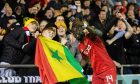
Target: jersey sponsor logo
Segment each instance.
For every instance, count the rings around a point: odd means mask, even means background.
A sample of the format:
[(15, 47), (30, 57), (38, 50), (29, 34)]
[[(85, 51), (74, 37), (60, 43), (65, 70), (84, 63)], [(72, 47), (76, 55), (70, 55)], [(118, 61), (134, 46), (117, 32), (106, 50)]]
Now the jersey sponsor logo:
[(82, 52), (86, 55), (88, 55), (88, 54), (91, 49), (91, 45), (87, 45), (87, 48)]

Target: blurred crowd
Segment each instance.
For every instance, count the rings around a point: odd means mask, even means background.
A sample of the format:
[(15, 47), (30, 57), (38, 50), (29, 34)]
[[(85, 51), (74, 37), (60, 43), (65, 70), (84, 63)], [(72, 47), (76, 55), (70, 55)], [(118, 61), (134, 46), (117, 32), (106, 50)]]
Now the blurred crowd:
[[(98, 29), (103, 33), (102, 37), (101, 37), (111, 58), (112, 58), (118, 70), (118, 74), (120, 73), (120, 69), (122, 64), (140, 64), (140, 11), (140, 7), (136, 0), (130, 0), (130, 3), (126, 0), (116, 0), (116, 2), (112, 2), (112, 0), (1, 0), (0, 3), (0, 64), (4, 64), (8, 65), (13, 64), (34, 64), (35, 47), (36, 41), (37, 36), (48, 28), (48, 30), (52, 30), (53, 32), (50, 31), (45, 34), (51, 37), (55, 37), (53, 39), (61, 43), (69, 48), (75, 57), (79, 62), (82, 66), (81, 60), (83, 59), (77, 47), (79, 43), (78, 38), (75, 38), (71, 31), (71, 29), (75, 24), (77, 27), (83, 23), (83, 27), (91, 26)], [(17, 69), (13, 69), (11, 68), (6, 71), (5, 68), (1, 68), (0, 76), (4, 70), (4, 73), (12, 74), (18, 73), (19, 74), (32, 74), (33, 72), (32, 70), (28, 70), (28, 73), (23, 73), (23, 70)], [(140, 68), (124, 68), (124, 73), (129, 74), (140, 74)], [(83, 66), (84, 70), (84, 74), (92, 74), (92, 70), (89, 63), (87, 63), (86, 66)], [(29, 26), (29, 29), (25, 28)], [(121, 19), (125, 19), (125, 21)]]

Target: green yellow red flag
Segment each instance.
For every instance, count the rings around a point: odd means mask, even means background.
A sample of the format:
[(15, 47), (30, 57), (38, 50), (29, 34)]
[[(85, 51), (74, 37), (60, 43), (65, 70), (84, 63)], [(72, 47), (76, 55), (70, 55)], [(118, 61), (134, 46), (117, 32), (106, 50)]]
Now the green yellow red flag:
[(88, 84), (88, 82), (87, 80), (82, 73), (82, 68), (78, 62), (71, 53), (68, 48), (63, 45), (62, 44), (58, 42), (44, 37), (40, 35), (37, 40), (36, 48), (35, 63), (38, 66), (40, 74), (42, 80), (42, 84), (54, 84), (60, 82), (66, 82), (66, 81), (70, 83), (71, 84)]

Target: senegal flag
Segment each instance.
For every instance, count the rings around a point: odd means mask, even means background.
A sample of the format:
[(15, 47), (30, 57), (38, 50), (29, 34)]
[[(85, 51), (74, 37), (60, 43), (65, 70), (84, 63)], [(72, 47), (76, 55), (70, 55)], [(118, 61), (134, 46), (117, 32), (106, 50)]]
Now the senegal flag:
[(37, 40), (36, 51), (35, 59), (35, 63), (38, 67), (39, 69), (40, 75), (42, 82), (42, 84), (55, 84), (59, 82), (64, 82), (68, 81), (71, 84), (88, 84), (88, 82), (82, 73), (82, 68), (78, 62), (76, 61), (74, 57), (69, 50), (65, 46), (58, 42), (44, 37), (43, 36), (39, 36)]

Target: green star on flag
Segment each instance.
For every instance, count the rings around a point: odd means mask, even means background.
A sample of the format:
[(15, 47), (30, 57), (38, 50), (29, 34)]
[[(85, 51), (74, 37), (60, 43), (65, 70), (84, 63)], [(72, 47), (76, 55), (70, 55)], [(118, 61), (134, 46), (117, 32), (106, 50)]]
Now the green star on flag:
[(58, 55), (58, 53), (57, 49), (56, 51), (52, 51), (51, 49), (52, 55), (52, 57), (55, 58), (60, 62), (60, 60), (64, 60)]

